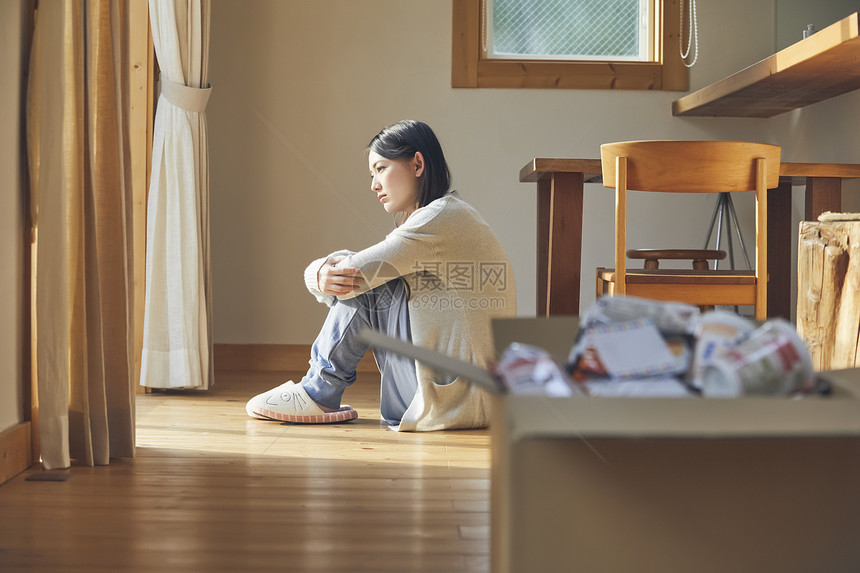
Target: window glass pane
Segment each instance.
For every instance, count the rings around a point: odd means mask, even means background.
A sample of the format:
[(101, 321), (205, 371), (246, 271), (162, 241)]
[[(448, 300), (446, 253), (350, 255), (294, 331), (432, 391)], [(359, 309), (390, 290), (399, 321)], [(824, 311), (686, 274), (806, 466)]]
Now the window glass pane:
[(488, 8), (491, 25), (488, 30), (490, 57), (563, 57), (567, 59), (585, 58), (647, 60), (647, 33), (647, 0), (492, 0)]

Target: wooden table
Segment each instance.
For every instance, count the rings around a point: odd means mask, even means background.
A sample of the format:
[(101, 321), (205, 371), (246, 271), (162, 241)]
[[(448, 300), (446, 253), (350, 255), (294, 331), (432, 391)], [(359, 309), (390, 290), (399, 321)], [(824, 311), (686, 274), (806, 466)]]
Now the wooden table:
[[(583, 194), (584, 182), (600, 182), (601, 164), (599, 159), (534, 158), (520, 170), (520, 182), (537, 182), (538, 197), (537, 224), (537, 316), (574, 315), (579, 313), (582, 238)], [(823, 211), (841, 211), (841, 181), (847, 178), (860, 178), (860, 164), (781, 163), (779, 188), (769, 190), (768, 199), (768, 316), (791, 317), (791, 250), (785, 246), (790, 244), (792, 232), (791, 213), (791, 188), (793, 184), (806, 184), (805, 220), (815, 220)]]

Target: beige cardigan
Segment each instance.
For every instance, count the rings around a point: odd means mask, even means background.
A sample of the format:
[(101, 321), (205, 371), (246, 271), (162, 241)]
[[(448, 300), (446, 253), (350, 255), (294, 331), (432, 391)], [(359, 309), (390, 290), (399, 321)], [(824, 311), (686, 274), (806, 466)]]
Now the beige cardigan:
[[(359, 252), (339, 251), (331, 255), (348, 255), (339, 265), (359, 267), (365, 279), (362, 289), (341, 299), (349, 298), (399, 277), (404, 277), (410, 287), (409, 314), (413, 343), (484, 367), (494, 356), (490, 318), (516, 316), (516, 292), (512, 268), (503, 249), (488, 225), (472, 207), (457, 197), (447, 195), (416, 211), (381, 242)], [(418, 389), (399, 426), (394, 428), (403, 431), (426, 431), (455, 428), (475, 428), (487, 426), (489, 418), (489, 400), (483, 391), (458, 378), (454, 380), (417, 363)], [(319, 292), (317, 278), (326, 257), (312, 262), (305, 271), (305, 281), (308, 289), (319, 301), (331, 306), (335, 297)]]

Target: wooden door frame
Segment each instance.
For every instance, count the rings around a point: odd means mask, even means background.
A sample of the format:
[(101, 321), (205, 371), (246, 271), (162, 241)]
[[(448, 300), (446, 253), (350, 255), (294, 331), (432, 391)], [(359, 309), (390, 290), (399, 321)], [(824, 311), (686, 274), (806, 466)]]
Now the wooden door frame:
[(0, 485), (32, 466), (39, 459), (38, 436), (38, 396), (34, 384), (33, 329), (31, 325), (33, 316), (31, 287), (33, 265), (31, 261), (34, 237), (30, 204), (30, 192), (26, 132), (26, 114), (27, 88), (29, 81), (29, 58), (34, 29), (37, 0), (27, 0), (23, 7), (24, 12), (19, 23), (22, 27), (20, 63), (18, 125), (18, 159), (19, 187), (12, 191), (19, 194), (21, 243), (20, 292), (18, 303), (21, 309), (21, 318), (17, 327), (21, 344), (19, 386), (21, 393), (22, 419), (16, 424), (0, 432)]
[(148, 0), (131, 0), (129, 19), (130, 111), (130, 146), (133, 212), (132, 217), (133, 282), (134, 372), (133, 381), (136, 393), (144, 393), (145, 389), (140, 384), (141, 358), (142, 353), (145, 289), (146, 213), (148, 189), (151, 171), (151, 157), (155, 100), (155, 71), (156, 67), (152, 35), (150, 31)]

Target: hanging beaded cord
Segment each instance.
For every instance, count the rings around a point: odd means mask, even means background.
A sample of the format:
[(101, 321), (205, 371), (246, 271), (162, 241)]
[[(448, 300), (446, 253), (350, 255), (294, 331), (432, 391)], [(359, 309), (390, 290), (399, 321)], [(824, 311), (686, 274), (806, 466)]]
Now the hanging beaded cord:
[[(686, 51), (681, 48), (681, 55), (684, 65), (689, 68), (693, 66), (696, 62), (698, 57), (698, 36), (696, 6), (696, 0), (689, 0), (689, 20), (687, 44)], [(680, 0), (680, 23), (681, 31), (680, 36), (683, 43), (683, 33), (684, 15), (684, 0)], [(691, 46), (695, 45), (693, 60), (688, 64), (686, 61), (690, 54)]]
[(488, 7), (489, 0), (482, 0), (483, 16), (481, 23), (482, 45), (483, 54), (486, 56), (488, 52), (488, 44), (487, 31), (489, 12), (489, 5)]

